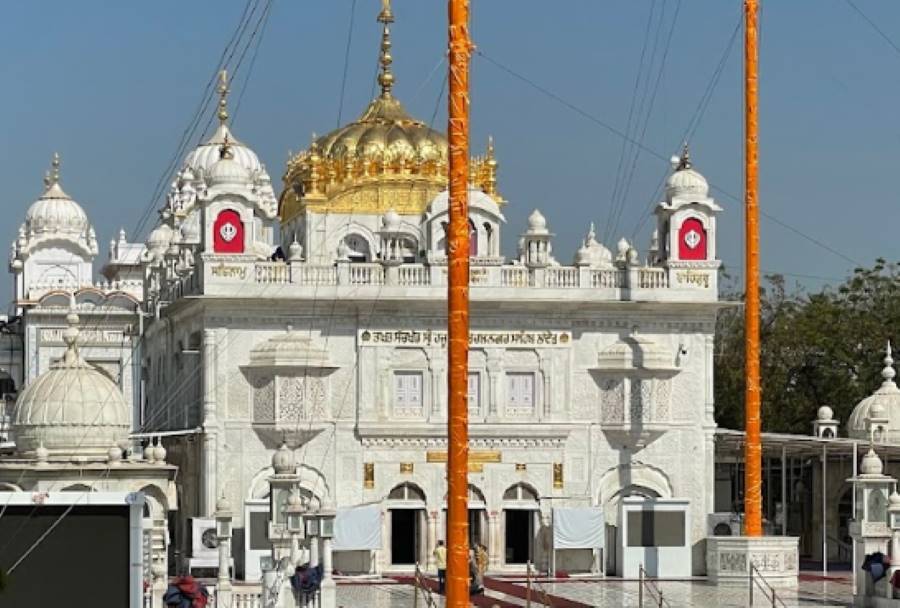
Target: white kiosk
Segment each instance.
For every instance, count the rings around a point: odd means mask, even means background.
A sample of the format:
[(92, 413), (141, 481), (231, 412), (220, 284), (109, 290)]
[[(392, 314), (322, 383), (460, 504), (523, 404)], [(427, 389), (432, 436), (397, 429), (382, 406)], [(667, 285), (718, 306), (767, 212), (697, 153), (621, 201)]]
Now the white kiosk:
[(652, 499), (629, 497), (622, 500), (620, 504), (617, 541), (618, 545), (616, 574), (625, 578), (637, 578), (642, 565), (647, 576), (666, 578), (689, 578), (692, 574), (692, 553), (690, 543), (690, 501), (686, 499)]

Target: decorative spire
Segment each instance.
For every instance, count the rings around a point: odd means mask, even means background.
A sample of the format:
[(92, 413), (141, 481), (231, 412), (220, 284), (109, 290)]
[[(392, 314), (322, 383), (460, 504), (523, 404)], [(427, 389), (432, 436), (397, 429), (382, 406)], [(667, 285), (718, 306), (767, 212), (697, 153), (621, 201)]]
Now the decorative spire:
[(497, 191), (497, 172), (498, 162), (496, 162), (494, 145), (492, 136), (488, 136), (488, 141), (485, 159), (487, 184), (485, 184), (486, 188), (486, 193), (493, 198), (498, 199), (499, 195)]
[(67, 347), (64, 357), (64, 364), (71, 366), (79, 359), (77, 344), (79, 333), (78, 327), (79, 317), (76, 311), (76, 305), (74, 293), (70, 294), (69, 312), (66, 317), (68, 326), (63, 332), (62, 337)]
[(887, 341), (886, 355), (883, 361), (885, 366), (882, 371), (882, 376), (884, 379), (884, 384), (894, 384), (893, 380), (896, 376), (896, 372), (893, 367), (894, 361), (892, 357), (892, 349), (890, 341)]
[(390, 30), (389, 25), (394, 22), (394, 17), (391, 9), (390, 0), (382, 0), (382, 9), (378, 16), (377, 21), (383, 24), (380, 60), (381, 67), (381, 71), (378, 77), (379, 84), (381, 85), (381, 97), (387, 99), (392, 97), (391, 90), (395, 81), (394, 76), (390, 68), (392, 63)]
[(224, 125), (227, 121), (229, 117), (227, 109), (227, 97), (230, 91), (228, 87), (227, 71), (223, 69), (220, 73), (218, 92), (220, 97), (217, 116), (221, 124)]
[(45, 192), (50, 190), (54, 186), (58, 184), (60, 176), (60, 157), (58, 152), (54, 152), (52, 163), (52, 169), (45, 172), (45, 175), (43, 180), (45, 188)]
[(673, 156), (671, 160), (673, 167), (675, 171), (680, 171), (692, 168), (692, 164), (690, 158), (688, 143), (684, 142), (680, 156)]
[[(231, 149), (231, 144), (229, 140), (228, 135), (226, 133), (223, 143), (219, 149), (220, 159), (233, 159), (233, 153)], [(221, 112), (220, 117), (221, 119)]]

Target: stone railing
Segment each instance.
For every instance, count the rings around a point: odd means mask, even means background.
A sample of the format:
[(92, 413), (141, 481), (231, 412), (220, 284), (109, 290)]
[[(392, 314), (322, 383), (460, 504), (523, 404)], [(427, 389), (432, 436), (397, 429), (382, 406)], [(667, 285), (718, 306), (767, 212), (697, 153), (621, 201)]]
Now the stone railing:
[(208, 586), (209, 600), (207, 604), (210, 608), (264, 608), (262, 593), (260, 590), (243, 589), (239, 587), (233, 587), (230, 592), (231, 600), (227, 605), (219, 601), (219, 597), (214, 586)]
[(81, 283), (76, 281), (54, 282), (39, 282), (31, 283), (28, 287), (28, 299), (37, 300), (50, 293), (57, 292), (65, 292), (69, 293), (89, 289), (96, 290), (108, 294), (119, 292), (124, 292), (139, 299), (143, 293), (143, 280), (124, 280), (120, 281), (102, 281)]
[[(603, 299), (661, 299), (674, 298), (684, 300), (716, 298), (718, 262), (697, 265), (672, 267), (624, 265), (606, 268), (594, 268), (583, 266), (553, 266), (533, 268), (518, 264), (470, 266), (469, 273), (473, 295), (483, 288), (520, 289), (542, 289), (560, 293), (572, 290), (586, 290), (602, 294)], [(185, 277), (177, 290), (181, 296), (193, 293), (221, 293), (233, 291), (228, 285), (304, 287), (397, 287), (411, 290), (445, 288), (448, 282), (448, 266), (439, 264), (405, 263), (399, 264), (338, 262), (330, 265), (296, 262), (274, 262), (210, 256), (203, 260), (202, 282), (193, 277)], [(666, 296), (670, 292), (679, 295)]]

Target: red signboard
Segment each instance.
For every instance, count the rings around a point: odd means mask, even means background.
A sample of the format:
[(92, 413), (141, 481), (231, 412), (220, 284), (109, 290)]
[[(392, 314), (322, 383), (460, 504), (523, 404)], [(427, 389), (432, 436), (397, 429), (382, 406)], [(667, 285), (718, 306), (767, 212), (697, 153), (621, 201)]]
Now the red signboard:
[(681, 225), (679, 231), (679, 259), (684, 260), (707, 260), (707, 234), (702, 222), (696, 218), (688, 218)]
[(213, 231), (214, 253), (244, 253), (244, 228), (239, 215), (235, 210), (224, 210), (218, 214), (213, 226)]

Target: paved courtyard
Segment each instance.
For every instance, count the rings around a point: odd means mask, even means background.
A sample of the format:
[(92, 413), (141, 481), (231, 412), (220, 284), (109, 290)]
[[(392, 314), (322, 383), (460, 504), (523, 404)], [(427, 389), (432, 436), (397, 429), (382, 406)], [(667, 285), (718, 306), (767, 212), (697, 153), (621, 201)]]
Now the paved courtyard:
[[(537, 585), (531, 602), (534, 608), (546, 606), (541, 599), (541, 587), (547, 593), (548, 603), (556, 608), (584, 608), (593, 606), (639, 608), (637, 582), (610, 579), (603, 581), (571, 581)], [(345, 608), (407, 608), (428, 606), (422, 596), (414, 603), (413, 587), (406, 584), (381, 582), (369, 584), (338, 585), (338, 606)], [(663, 582), (659, 584), (667, 605), (673, 608), (687, 606), (733, 608), (748, 606), (748, 593), (746, 588), (735, 589), (719, 588), (703, 582)], [(778, 596), (789, 608), (809, 606), (846, 607), (851, 605), (851, 587), (848, 579), (819, 580), (805, 576), (796, 591), (786, 591)], [(525, 606), (524, 584), (519, 582), (497, 581), (495, 585), (490, 584), (485, 596), (473, 599), (473, 605), (489, 608), (496, 604), (502, 608)], [(438, 607), (444, 606), (443, 598), (434, 594), (434, 598)], [(771, 605), (758, 596), (756, 606)], [(645, 595), (644, 606), (657, 606)]]

